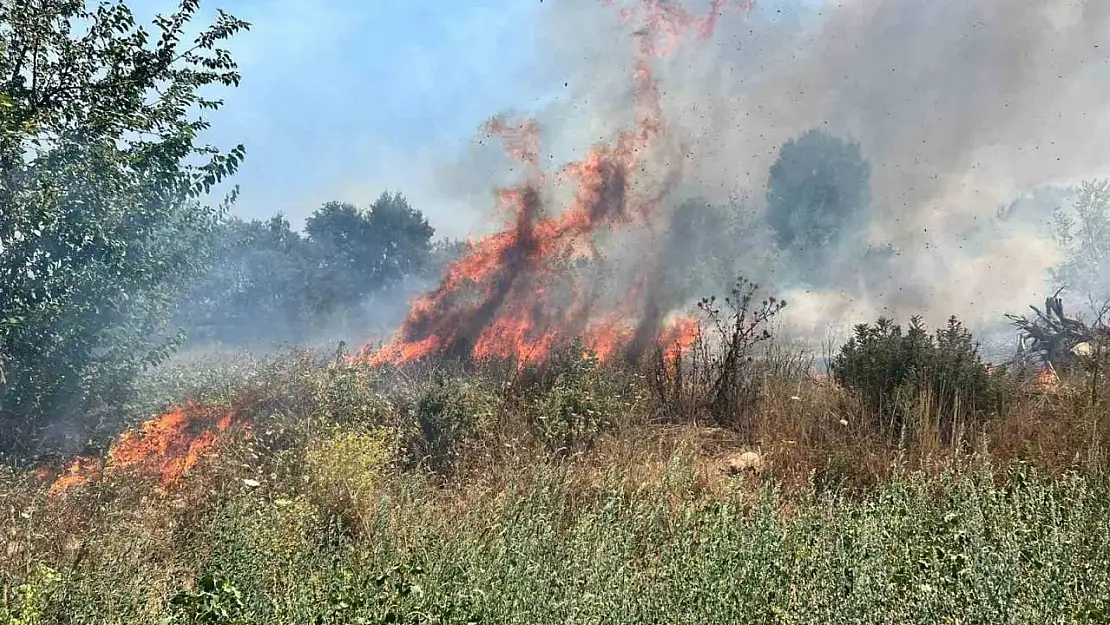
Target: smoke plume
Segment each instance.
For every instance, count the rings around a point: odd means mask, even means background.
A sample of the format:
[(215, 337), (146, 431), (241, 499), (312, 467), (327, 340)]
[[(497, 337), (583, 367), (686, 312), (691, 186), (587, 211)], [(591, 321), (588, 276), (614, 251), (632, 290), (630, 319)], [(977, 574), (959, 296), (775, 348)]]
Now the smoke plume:
[[(978, 328), (998, 327), (1005, 312), (1019, 310), (1045, 296), (1045, 270), (1060, 260), (1045, 219), (999, 208), (1046, 187), (1066, 187), (1110, 171), (1110, 154), (1101, 148), (1110, 136), (1110, 117), (1102, 103), (1110, 96), (1110, 2), (1062, 0), (967, 2), (963, 0), (860, 0), (802, 8), (767, 2), (741, 6), (701, 2), (568, 0), (553, 5), (539, 44), (549, 50), (550, 66), (538, 69), (564, 88), (563, 95), (522, 126), (512, 127), (499, 117), (484, 130), (505, 140), (507, 151), (520, 162), (513, 194), (500, 194), (517, 217), (491, 237), (511, 238), (514, 256), (477, 255), (498, 271), (476, 304), (458, 304), (450, 274), (439, 290), (417, 302), (398, 340), (378, 356), (450, 351), (443, 342), (472, 352), (485, 336), (528, 333), (539, 327), (591, 333), (599, 309), (591, 308), (580, 324), (568, 321), (588, 298), (563, 282), (564, 305), (541, 301), (554, 296), (523, 275), (535, 276), (538, 241), (531, 238), (542, 221), (587, 218), (571, 245), (625, 278), (607, 283), (630, 296), (599, 310), (632, 317), (623, 338), (644, 335), (643, 326), (690, 305), (689, 285), (654, 278), (693, 263), (659, 248), (691, 248), (666, 232), (679, 210), (697, 210), (690, 197), (755, 209), (748, 227), (731, 248), (714, 250), (732, 258), (732, 266), (790, 301), (782, 319), (790, 333), (818, 341), (882, 314), (901, 318), (920, 313), (933, 325), (954, 314)], [(826, 251), (835, 283), (815, 288), (762, 230), (760, 213), (769, 171), (783, 143), (815, 128), (858, 144), (871, 169), (870, 204), (862, 231)], [(579, 191), (553, 189), (537, 172), (567, 160)], [(558, 313), (558, 320), (522, 310), (523, 303)], [(524, 326), (498, 327), (506, 316), (530, 321)], [(891, 246), (891, 255), (869, 255), (867, 246)], [(627, 196), (651, 208), (628, 211)], [(532, 203), (570, 208), (535, 212)], [(635, 158), (606, 160), (624, 150)]]
[[(765, 1), (746, 13), (721, 13), (715, 38), (677, 51), (657, 72), (663, 89), (662, 113), (684, 145), (682, 186), (715, 202), (739, 195), (761, 199), (769, 170), (784, 142), (814, 128), (858, 142), (871, 167), (871, 204), (866, 235), (873, 244), (891, 244), (899, 252), (883, 266), (862, 268), (881, 277), (859, 287), (858, 249), (846, 250), (839, 289), (790, 291), (800, 278), (783, 269), (781, 259), (762, 261), (772, 271), (763, 281), (782, 290), (791, 304), (785, 316), (800, 328), (823, 334), (830, 323), (846, 326), (879, 314), (902, 316), (921, 312), (933, 324), (954, 313), (972, 322), (989, 323), (1044, 296), (1044, 270), (1059, 259), (1043, 221), (997, 219), (997, 209), (1026, 193), (1051, 185), (1065, 186), (1110, 171), (1110, 155), (1102, 147), (1110, 136), (1110, 116), (1103, 105), (1110, 93), (1110, 2), (1061, 0), (969, 2), (960, 0), (858, 0), (803, 9)], [(612, 88), (626, 60), (614, 32), (620, 26), (593, 2), (562, 3), (552, 14), (550, 39), (565, 75), (583, 87), (572, 99), (587, 102), (601, 115), (559, 126), (560, 110), (551, 110), (545, 121), (561, 127), (552, 134), (586, 141), (597, 132), (598, 119), (620, 119), (622, 92)], [(756, 266), (774, 250), (737, 249)]]

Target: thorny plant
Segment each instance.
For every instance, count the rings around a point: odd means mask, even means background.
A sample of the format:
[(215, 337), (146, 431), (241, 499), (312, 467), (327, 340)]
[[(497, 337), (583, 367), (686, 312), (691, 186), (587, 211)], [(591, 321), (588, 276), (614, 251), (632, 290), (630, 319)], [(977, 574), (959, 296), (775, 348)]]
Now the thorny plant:
[(743, 434), (750, 431), (752, 410), (757, 405), (762, 385), (761, 377), (756, 374), (756, 348), (773, 337), (768, 327), (771, 319), (786, 306), (786, 302), (773, 296), (768, 297), (757, 304), (755, 298), (759, 285), (741, 276), (737, 278), (721, 307), (716, 296), (704, 297), (697, 305), (705, 317), (710, 336), (703, 331), (687, 356), (672, 352), (669, 359), (662, 349), (657, 350), (651, 378), (654, 395), (663, 404), (677, 405), (683, 417), (705, 414), (713, 423), (736, 429)]

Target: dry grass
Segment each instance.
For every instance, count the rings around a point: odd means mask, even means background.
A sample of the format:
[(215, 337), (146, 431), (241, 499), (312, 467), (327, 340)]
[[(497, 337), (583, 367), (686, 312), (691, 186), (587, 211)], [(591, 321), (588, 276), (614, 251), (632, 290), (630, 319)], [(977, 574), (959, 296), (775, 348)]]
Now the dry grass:
[[(287, 609), (262, 598), (279, 590), (288, 606), (314, 606), (343, 583), (326, 572), (357, 565), (379, 570), (387, 564), (450, 557), (474, 560), (466, 575), (487, 593), (509, 581), (487, 580), (488, 566), (517, 567), (508, 546), (525, 540), (545, 566), (572, 576), (575, 555), (557, 556), (561, 549), (612, 548), (601, 529), (627, 538), (631, 565), (649, 572), (668, 565), (667, 549), (709, 531), (689, 519), (721, 505), (741, 516), (774, 514), (774, 523), (797, 524), (798, 541), (815, 518), (815, 501), (868, 506), (902, 488), (920, 489), (924, 516), (944, 498), (931, 485), (958, 478), (970, 490), (984, 471), (1001, 485), (1019, 463), (1034, 474), (1066, 491), (1075, 478), (1101, 483), (1106, 473), (1110, 423), (1105, 403), (1093, 403), (1083, 380), (1065, 381), (1053, 392), (1017, 385), (1003, 412), (959, 427), (952, 443), (945, 443), (928, 398), (922, 398), (899, 439), (867, 428), (874, 421), (847, 392), (796, 364), (766, 361), (758, 371), (758, 397), (740, 419), (722, 419), (697, 408), (698, 390), (688, 385), (683, 419), (651, 392), (649, 378), (623, 369), (580, 369), (523, 387), (496, 369), (453, 372), (445, 384), (432, 372), (384, 372), (349, 363), (321, 364), (303, 358), (271, 364), (231, 398), (235, 412), (254, 423), (249, 435), (222, 446), (173, 488), (162, 492), (154, 481), (113, 473), (56, 497), (33, 469), (1, 469), (0, 581), (9, 594), (22, 587), (51, 588), (46, 571), (63, 581), (43, 602), (42, 613), (82, 612), (83, 601), (104, 613), (152, 622), (166, 615), (168, 597), (194, 587), (202, 573), (218, 570), (250, 589), (254, 609), (273, 616)], [(760, 454), (761, 470), (731, 474), (729, 458), (747, 450)], [(544, 410), (563, 409), (578, 438), (553, 429)], [(445, 418), (466, 420), (466, 428), (427, 429)], [(429, 451), (453, 454), (453, 463), (421, 462)], [(714, 540), (739, 540), (723, 528)], [(446, 584), (451, 562), (438, 562)], [(425, 401), (429, 393), (452, 401)]]

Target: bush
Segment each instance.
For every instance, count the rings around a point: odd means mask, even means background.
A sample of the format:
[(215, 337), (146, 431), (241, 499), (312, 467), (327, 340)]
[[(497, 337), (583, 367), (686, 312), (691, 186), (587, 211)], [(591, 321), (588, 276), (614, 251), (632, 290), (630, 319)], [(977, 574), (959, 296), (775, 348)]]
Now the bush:
[(388, 469), (393, 459), (391, 444), (393, 439), (387, 431), (372, 432), (342, 431), (312, 444), (307, 453), (307, 465), (317, 504), (330, 517), (339, 519), (349, 529), (358, 528), (365, 520), (366, 512), (372, 507), (374, 496), (384, 472)]
[(241, 592), (229, 580), (206, 574), (199, 582), (195, 590), (181, 592), (171, 599), (170, 604), (179, 622), (216, 625), (237, 625), (247, 622), (241, 616), (244, 610)]
[(739, 276), (721, 305), (715, 296), (702, 299), (697, 305), (707, 321), (699, 328), (698, 336), (687, 357), (679, 353), (668, 356), (662, 346), (656, 350), (649, 385), (660, 409), (672, 419), (698, 419), (704, 415), (713, 423), (747, 435), (751, 433), (753, 415), (762, 398), (764, 379), (769, 363), (757, 360), (760, 348), (773, 338), (768, 326), (772, 320), (788, 303), (772, 296), (755, 303), (759, 285)]
[(457, 465), (463, 444), (474, 433), (478, 420), (470, 400), (474, 393), (463, 381), (437, 381), (421, 395), (412, 409), (410, 422), (405, 437), (404, 446), (409, 464), (421, 465), (434, 473), (445, 476), (453, 472)]
[(929, 400), (931, 416), (938, 420), (943, 440), (949, 443), (957, 417), (980, 419), (1001, 401), (999, 378), (992, 377), (979, 355), (979, 345), (955, 317), (950, 318), (946, 327), (930, 335), (919, 317), (913, 317), (906, 331), (889, 319), (881, 318), (873, 325), (861, 324), (855, 327), (855, 336), (843, 345), (831, 364), (831, 371), (837, 383), (855, 393), (873, 418), (872, 425), (881, 431), (900, 436), (914, 401)]
[[(504, 415), (521, 417), (516, 422), (532, 440), (554, 455), (563, 456), (589, 447), (604, 433), (628, 421), (629, 415), (643, 415), (644, 402), (649, 394), (643, 376), (622, 364), (606, 364), (590, 353), (582, 339), (576, 339), (557, 346), (545, 361), (526, 365), (515, 372), (511, 381), (504, 389), (506, 403)], [(506, 421), (502, 420), (500, 434), (505, 434)]]
[(604, 432), (615, 426), (621, 416), (643, 396), (628, 380), (622, 377), (616, 369), (605, 367), (595, 359), (579, 357), (557, 372), (549, 389), (534, 398), (529, 409), (532, 428), (548, 451), (562, 455), (591, 444)]
[(60, 574), (46, 565), (40, 564), (28, 575), (25, 581), (9, 590), (6, 584), (0, 587), (0, 623), (15, 625), (33, 625), (47, 621), (43, 614), (54, 599), (63, 579)]

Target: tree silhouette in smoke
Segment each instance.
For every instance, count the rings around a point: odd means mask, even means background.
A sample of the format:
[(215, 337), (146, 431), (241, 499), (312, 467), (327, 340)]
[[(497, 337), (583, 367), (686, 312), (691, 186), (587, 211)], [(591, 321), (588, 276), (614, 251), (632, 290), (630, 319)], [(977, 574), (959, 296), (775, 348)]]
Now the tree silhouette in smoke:
[(307, 219), (305, 230), (318, 255), (316, 270), (321, 283), (331, 285), (327, 292), (320, 291), (327, 307), (351, 304), (362, 300), (378, 290), (395, 285), (405, 277), (423, 269), (430, 256), (434, 230), (420, 211), (412, 207), (401, 193), (383, 193), (366, 211), (348, 203), (328, 202)]
[(1054, 240), (1064, 254), (1059, 265), (1049, 270), (1049, 279), (1058, 286), (1066, 289), (1069, 295), (1087, 301), (1099, 303), (1110, 300), (1110, 179), (1085, 181), (1077, 192), (1074, 200), (1069, 207), (1058, 207), (1054, 214)]
[(812, 130), (783, 144), (777, 160), (771, 168), (767, 191), (767, 220), (781, 249), (790, 253), (812, 277), (817, 278), (827, 265), (829, 247), (840, 242), (869, 205), (870, 166), (863, 158), (858, 144), (846, 141), (819, 130)]

